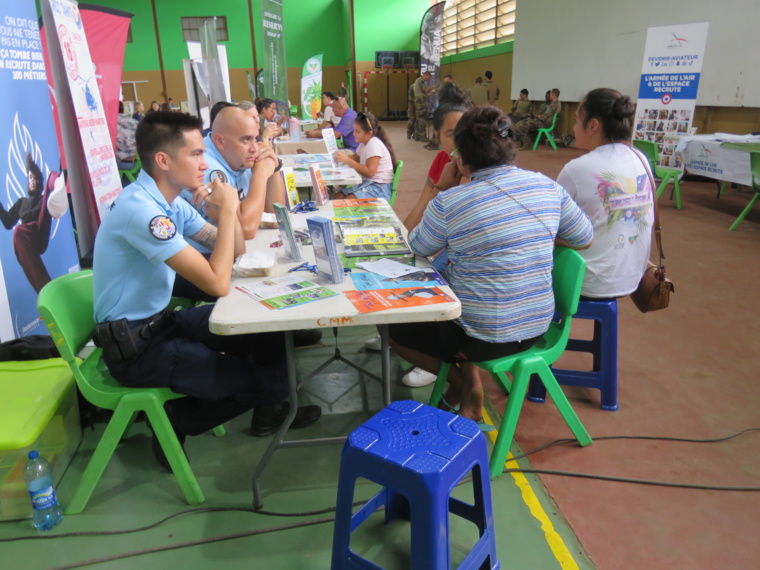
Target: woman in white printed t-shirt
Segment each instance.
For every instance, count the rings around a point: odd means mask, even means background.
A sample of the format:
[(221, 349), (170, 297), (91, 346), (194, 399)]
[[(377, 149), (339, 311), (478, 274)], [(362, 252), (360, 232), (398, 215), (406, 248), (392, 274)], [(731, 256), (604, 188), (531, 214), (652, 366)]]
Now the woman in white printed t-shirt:
[(574, 129), (576, 147), (591, 152), (567, 163), (556, 180), (586, 213), (594, 226), (594, 241), (590, 248), (579, 252), (587, 263), (581, 295), (586, 298), (607, 299), (626, 296), (636, 289), (648, 263), (654, 218), (652, 192), (648, 160), (631, 146), (634, 106), (629, 97), (611, 89), (599, 88), (591, 91), (582, 100), (577, 111)]
[(396, 161), (393, 149), (385, 131), (372, 113), (358, 113), (354, 123), (354, 137), (359, 144), (356, 154), (348, 155), (341, 151), (336, 152), (336, 160), (354, 169), (362, 176), (363, 180), (361, 184), (346, 189), (333, 195), (335, 199), (348, 198), (382, 198), (388, 200), (390, 196)]

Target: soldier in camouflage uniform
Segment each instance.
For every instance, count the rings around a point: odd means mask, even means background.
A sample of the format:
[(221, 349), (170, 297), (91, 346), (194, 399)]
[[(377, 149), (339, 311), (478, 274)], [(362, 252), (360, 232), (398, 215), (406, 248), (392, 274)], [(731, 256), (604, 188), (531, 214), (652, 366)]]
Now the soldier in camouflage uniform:
[(540, 110), (538, 115), (527, 118), (516, 123), (513, 128), (515, 140), (520, 144), (520, 150), (528, 150), (532, 148), (532, 139), (540, 128), (547, 128), (551, 126), (555, 114), (559, 114), (561, 110), (561, 104), (558, 99), (560, 93), (559, 89), (551, 89), (550, 96), (551, 102), (544, 109)]
[(413, 93), (416, 118), (414, 133), (413, 137), (415, 141), (424, 142), (430, 142), (426, 135), (427, 121), (428, 114), (427, 107), (427, 97), (430, 92), (435, 89), (435, 86), (425, 88), (425, 83), (431, 79), (431, 74), (426, 71), (413, 83), (412, 88)]
[(408, 117), (407, 132), (407, 139), (411, 139), (413, 137), (416, 120), (416, 108), (414, 102), (414, 92), (413, 94), (414, 85), (411, 85), (408, 90), (408, 106), (407, 113)]

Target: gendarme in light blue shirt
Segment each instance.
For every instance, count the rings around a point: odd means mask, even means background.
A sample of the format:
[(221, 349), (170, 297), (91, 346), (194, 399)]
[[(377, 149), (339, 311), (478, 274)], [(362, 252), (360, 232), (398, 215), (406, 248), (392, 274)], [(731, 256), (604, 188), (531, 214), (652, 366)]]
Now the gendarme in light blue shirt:
[[(223, 173), (228, 184), (238, 190), (238, 195), (241, 201), (247, 195), (250, 185), (252, 173), (251, 168), (246, 168), (242, 170), (235, 170), (228, 164), (214, 144), (210, 133), (203, 138), (206, 151), (204, 155), (208, 168), (205, 172), (204, 183), (210, 183), (213, 177), (212, 174), (216, 171)], [(209, 223), (216, 224), (206, 215), (205, 204), (197, 208), (200, 215)], [(191, 206), (193, 194), (190, 190), (184, 189), (181, 195)]]
[(178, 197), (170, 205), (160, 192), (152, 178), (143, 169), (135, 182), (126, 187), (114, 202), (102, 221), (95, 242), (93, 265), (94, 318), (97, 323), (125, 318), (131, 320), (144, 319), (157, 313), (169, 305), (176, 273), (164, 262), (189, 245), (185, 238), (198, 232), (206, 223), (188, 203)]

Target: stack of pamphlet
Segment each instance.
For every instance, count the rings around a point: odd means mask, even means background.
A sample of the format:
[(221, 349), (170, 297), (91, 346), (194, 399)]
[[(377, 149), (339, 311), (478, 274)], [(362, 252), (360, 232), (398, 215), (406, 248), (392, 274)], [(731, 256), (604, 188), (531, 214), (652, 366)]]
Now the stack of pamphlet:
[(293, 169), (289, 167), (282, 167), (280, 172), (286, 189), (286, 196), (288, 203), (288, 208), (292, 209), (301, 202), (296, 184), (295, 175)]
[(319, 164), (311, 164), (309, 167), (309, 172), (312, 185), (314, 192), (315, 200), (318, 206), (323, 206), (329, 201), (329, 197), (326, 185), (322, 177), (321, 169)]
[(275, 203), (274, 208), (278, 224), (280, 234), (286, 257), (295, 262), (302, 260), (301, 251), (290, 220), (288, 209), (281, 204)]
[(306, 220), (311, 237), (318, 275), (331, 283), (341, 283), (344, 279), (344, 270), (337, 249), (332, 220), (322, 217), (313, 217)]
[(372, 199), (340, 200), (333, 201), (334, 209), (334, 219), (338, 224), (341, 231), (345, 258), (385, 256), (413, 256), (403, 236), (402, 226), (394, 211), (384, 200)]

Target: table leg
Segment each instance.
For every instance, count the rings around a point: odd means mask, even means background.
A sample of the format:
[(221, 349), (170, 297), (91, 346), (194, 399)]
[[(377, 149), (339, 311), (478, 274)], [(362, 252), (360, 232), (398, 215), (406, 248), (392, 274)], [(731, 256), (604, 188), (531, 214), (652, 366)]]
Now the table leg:
[(263, 501), (261, 495), (259, 480), (268, 463), (271, 459), (274, 453), (280, 446), (286, 434), (296, 415), (298, 406), (297, 381), (295, 350), (293, 338), (293, 331), (285, 331), (286, 354), (288, 382), (288, 390), (290, 401), (290, 410), (285, 420), (276, 433), (266, 451), (260, 460), (253, 474), (252, 478), (254, 499), (254, 508), (259, 509), (263, 507)]
[(390, 351), (389, 340), (388, 325), (379, 325), (379, 329), (381, 340), (381, 372), (383, 391), (384, 404), (387, 406), (392, 402), (391, 396), (390, 359)]

